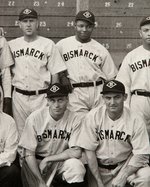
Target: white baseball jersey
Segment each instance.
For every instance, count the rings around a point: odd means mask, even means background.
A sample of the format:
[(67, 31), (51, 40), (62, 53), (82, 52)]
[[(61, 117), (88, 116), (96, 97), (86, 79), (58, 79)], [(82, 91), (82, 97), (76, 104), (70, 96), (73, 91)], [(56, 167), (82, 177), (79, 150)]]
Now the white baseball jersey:
[(15, 122), (12, 117), (0, 111), (0, 144), (0, 166), (2, 165), (6, 165), (10, 166), (13, 161), (15, 160), (16, 156), (17, 149), (18, 143), (18, 134)]
[[(100, 160), (102, 164), (107, 165), (113, 165), (123, 161), (127, 159), (132, 151), (133, 155), (139, 154), (150, 154), (150, 148), (148, 136), (146, 129), (146, 126), (141, 118), (132, 113), (128, 108), (124, 108), (123, 114), (119, 119), (114, 121), (110, 119), (106, 111), (106, 105), (101, 107), (93, 110), (86, 116), (85, 122), (82, 126), (82, 130), (79, 138), (78, 145), (88, 150), (96, 151), (96, 155)], [(132, 164), (136, 166), (136, 160), (131, 159)]]
[(99, 80), (97, 79), (101, 77), (105, 79), (111, 79), (115, 77), (117, 72), (117, 70), (111, 57), (107, 49), (95, 40), (91, 38), (91, 41), (86, 43), (82, 43), (77, 40), (76, 40), (75, 36), (72, 36), (65, 39), (63, 39), (56, 44), (67, 67), (69, 75), (69, 77), (72, 83), (79, 82), (89, 82)]
[(126, 89), (132, 92), (133, 90), (142, 89), (146, 91), (150, 91), (150, 67), (149, 69), (150, 63), (150, 51), (147, 50), (142, 47), (144, 46), (141, 45), (127, 54), (122, 63), (121, 67), (119, 71), (116, 79), (120, 81), (125, 85)]
[(49, 111), (49, 107), (45, 107), (34, 112), (28, 117), (24, 130), (21, 137), (19, 145), (25, 148), (34, 152), (38, 155), (45, 157), (46, 156), (55, 154), (60, 153), (65, 150), (76, 145), (76, 141), (78, 137), (79, 130), (79, 126), (80, 122), (73, 113), (67, 110), (65, 112), (63, 116), (60, 120), (56, 121), (50, 116)]
[(23, 37), (18, 38), (10, 41), (9, 43), (15, 60), (15, 64), (12, 69), (13, 77), (12, 82), (13, 86), (20, 88), (24, 90), (39, 90), (45, 88), (47, 88), (49, 84), (51, 81), (51, 75), (53, 75), (59, 72), (66, 70), (66, 67), (60, 55), (58, 50), (55, 46), (54, 42), (52, 40), (45, 38), (41, 36), (37, 36), (37, 40), (30, 42), (25, 41)]
[(0, 36), (0, 68), (2, 75), (2, 82), (4, 93), (4, 97), (11, 97), (11, 81), (10, 66), (14, 64), (14, 63), (10, 50), (8, 43), (5, 38)]

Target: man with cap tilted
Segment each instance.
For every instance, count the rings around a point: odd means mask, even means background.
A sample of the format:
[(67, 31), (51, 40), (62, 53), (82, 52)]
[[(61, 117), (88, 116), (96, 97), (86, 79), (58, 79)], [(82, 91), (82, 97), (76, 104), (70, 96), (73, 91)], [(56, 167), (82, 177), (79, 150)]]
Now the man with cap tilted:
[(150, 63), (150, 16), (148, 16), (143, 18), (140, 24), (139, 34), (142, 39), (142, 45), (141, 45), (130, 52), (126, 55), (122, 63), (121, 67), (117, 76), (117, 80), (123, 82), (126, 88), (126, 92), (128, 93), (128, 104), (131, 109), (143, 117), (147, 126), (147, 128), (150, 138), (150, 80), (150, 67), (149, 69)]
[(135, 113), (131, 112), (130, 109), (124, 106), (124, 102), (127, 98), (127, 94), (125, 94), (125, 89), (124, 85), (120, 82), (116, 80), (111, 80), (104, 83), (102, 92), (105, 103), (105, 105), (95, 109), (91, 110), (85, 119), (84, 123), (82, 127), (81, 133), (78, 139), (77, 145), (85, 149), (86, 154), (89, 167), (92, 173), (96, 180), (98, 187), (125, 187), (127, 182), (136, 187), (150, 187), (150, 169), (148, 165), (149, 160), (150, 148), (148, 135), (145, 124), (142, 118)]
[[(33, 112), (27, 119), (25, 127), (20, 140), (19, 146), (24, 148), (25, 152), (23, 164), (22, 169), (22, 178), (24, 186), (25, 187), (28, 182), (31, 187), (35, 186), (38, 187), (45, 187), (51, 183), (47, 179), (50, 171), (52, 170), (53, 175), (54, 179), (52, 183), (53, 187), (84, 187), (84, 183), (83, 180), (85, 172), (84, 164), (77, 158), (81, 158), (81, 149), (75, 145), (78, 137), (80, 122), (76, 114), (67, 110), (68, 96), (68, 92), (64, 86), (59, 83), (55, 83), (48, 88), (47, 94), (48, 106)], [(34, 177), (35, 179), (35, 184), (34, 181)]]
[(101, 103), (102, 105), (102, 99), (99, 94), (100, 90), (101, 91), (104, 80), (113, 79), (116, 75), (117, 71), (113, 61), (109, 53), (106, 48), (105, 48), (99, 43), (93, 39), (91, 37), (95, 24), (95, 16), (91, 11), (85, 10), (86, 11), (81, 11), (76, 15), (75, 20), (75, 36), (73, 36), (63, 39), (56, 44), (67, 67), (68, 72), (68, 76), (72, 85), (73, 89), (72, 93), (69, 95), (69, 99), (70, 109), (74, 111), (87, 113), (91, 109), (97, 106)]
[(26, 8), (21, 11), (19, 18), (19, 26), (23, 34), (23, 36), (16, 39), (10, 41), (9, 43), (15, 62), (14, 66), (12, 68), (12, 84), (14, 88), (12, 99), (13, 99), (13, 115), (17, 125), (19, 132), (20, 137), (25, 123), (25, 121), (29, 114), (40, 107), (47, 105), (47, 100), (45, 99), (46, 91), (49, 85), (50, 84), (57, 81), (58, 73), (67, 69), (53, 41), (38, 35), (37, 31), (39, 26), (38, 23), (38, 17), (37, 13), (34, 9)]

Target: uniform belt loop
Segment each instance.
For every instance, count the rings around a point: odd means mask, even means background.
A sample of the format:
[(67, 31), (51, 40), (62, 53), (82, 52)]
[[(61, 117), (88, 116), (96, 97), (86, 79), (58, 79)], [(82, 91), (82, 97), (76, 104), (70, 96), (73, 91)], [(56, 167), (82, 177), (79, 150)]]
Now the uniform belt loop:
[(35, 90), (36, 96), (40, 95), (39, 94), (39, 91), (37, 90)]

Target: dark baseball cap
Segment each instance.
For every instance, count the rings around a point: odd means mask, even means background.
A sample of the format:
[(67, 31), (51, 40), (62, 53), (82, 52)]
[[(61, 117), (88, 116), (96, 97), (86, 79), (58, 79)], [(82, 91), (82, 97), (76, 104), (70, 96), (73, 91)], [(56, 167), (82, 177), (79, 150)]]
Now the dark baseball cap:
[(68, 96), (69, 93), (65, 86), (63, 86), (63, 85), (59, 83), (57, 83), (50, 85), (50, 86), (47, 91), (47, 98), (61, 97)]
[(125, 94), (125, 86), (120, 81), (114, 80), (109, 80), (111, 81), (106, 81), (103, 86), (103, 90), (102, 90), (101, 94), (114, 93), (120, 93)]
[(20, 21), (27, 18), (36, 18), (37, 19), (38, 18), (38, 14), (37, 13), (34, 9), (30, 8), (26, 8), (22, 10), (19, 15), (19, 19)]
[(75, 18), (75, 22), (79, 20), (83, 20), (88, 22), (93, 25), (95, 24), (95, 17), (93, 13), (88, 10), (86, 10), (78, 12)]
[(145, 16), (147, 17), (144, 17), (140, 23), (140, 27), (146, 25), (146, 24), (150, 24), (150, 16)]

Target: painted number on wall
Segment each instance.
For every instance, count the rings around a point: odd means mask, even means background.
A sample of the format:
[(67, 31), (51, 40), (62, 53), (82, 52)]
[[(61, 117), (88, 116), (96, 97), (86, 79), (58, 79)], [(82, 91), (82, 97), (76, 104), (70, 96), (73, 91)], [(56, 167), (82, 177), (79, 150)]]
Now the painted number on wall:
[(15, 1), (8, 1), (8, 6), (15, 6)]

